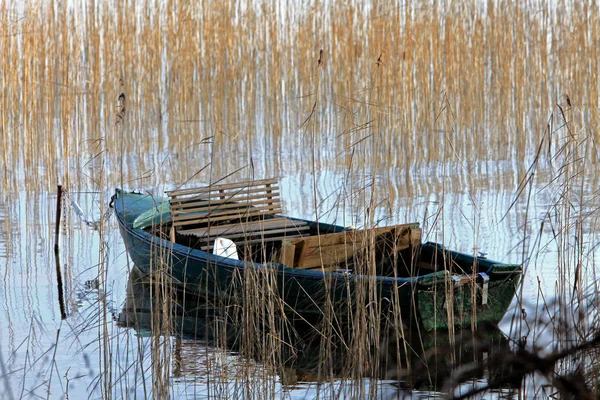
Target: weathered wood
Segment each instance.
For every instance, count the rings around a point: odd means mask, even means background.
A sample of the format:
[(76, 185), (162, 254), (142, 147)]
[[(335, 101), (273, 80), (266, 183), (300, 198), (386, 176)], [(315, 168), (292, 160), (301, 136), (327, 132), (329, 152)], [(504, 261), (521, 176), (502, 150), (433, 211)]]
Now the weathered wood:
[(250, 218), (257, 217), (265, 217), (275, 215), (270, 211), (255, 211), (234, 215), (228, 215), (217, 217), (201, 218), (192, 216), (180, 218), (172, 223), (177, 227), (181, 227), (186, 225), (205, 224), (212, 224), (216, 222), (224, 221), (228, 221), (234, 219), (238, 219), (242, 220), (237, 224), (260, 224), (264, 221), (263, 219), (255, 221), (244, 221)]
[(206, 241), (200, 248), (209, 252), (211, 244), (217, 236), (224, 236), (235, 241), (239, 244), (263, 243), (287, 240), (304, 236), (309, 234), (309, 226), (304, 222), (296, 222), (284, 217), (278, 216), (282, 212), (277, 181), (273, 179), (257, 181), (251, 181), (205, 187), (185, 189), (167, 192), (171, 197), (170, 201), (172, 225), (174, 229), (172, 235), (176, 232), (183, 235), (191, 235)]
[(208, 214), (204, 213), (200, 214), (195, 213), (191, 215), (179, 215), (175, 218), (172, 219), (175, 226), (181, 226), (194, 224), (211, 223), (220, 221), (235, 220), (244, 221), (252, 217), (257, 217), (272, 216), (276, 214), (280, 214), (282, 210), (263, 210), (251, 208), (246, 208), (244, 209), (239, 209), (220, 212), (216, 212)]
[(295, 269), (304, 265), (304, 260), (306, 256), (307, 248), (308, 250), (307, 242), (303, 240), (299, 241), (298, 240), (294, 240), (290, 243), (295, 245), (295, 252), (293, 266)]
[(170, 197), (173, 197), (192, 194), (207, 193), (207, 192), (224, 190), (231, 189), (248, 187), (264, 185), (271, 184), (278, 184), (277, 179), (272, 178), (270, 179), (260, 180), (246, 181), (234, 183), (226, 184), (216, 184), (194, 188), (190, 188), (168, 191), (164, 192)]
[(200, 217), (204, 218), (217, 213), (229, 212), (232, 213), (242, 210), (267, 210), (280, 211), (280, 207), (272, 207), (262, 203), (254, 203), (257, 205), (248, 205), (241, 203), (229, 204), (231, 203), (227, 203), (222, 206), (214, 205), (211, 207), (200, 207), (184, 210), (172, 209), (173, 218), (176, 218), (190, 214), (196, 217)]
[(294, 266), (295, 244), (288, 241), (284, 241), (280, 250), (279, 258), (279, 262), (291, 268)]
[(270, 229), (279, 229), (286, 228), (287, 231), (292, 231), (299, 229), (303, 224), (297, 222), (284, 217), (276, 217), (250, 223), (238, 223), (223, 225), (217, 225), (183, 231), (179, 233), (190, 235), (194, 235), (200, 237), (228, 234), (268, 231)]
[[(245, 230), (244, 232), (238, 233), (232, 233), (232, 231), (227, 231), (227, 239), (235, 240), (249, 236), (254, 237), (269, 237), (274, 235), (286, 237), (286, 234), (288, 238), (304, 236), (308, 235), (309, 227), (305, 225), (303, 226), (298, 226), (279, 229), (275, 226), (268, 226), (263, 229), (252, 231)], [(180, 234), (187, 235), (192, 232), (194, 232), (194, 236), (203, 237), (210, 237), (206, 235), (199, 236), (195, 233), (198, 230), (191, 230), (189, 231), (180, 231)], [(211, 236), (213, 230), (210, 230)]]
[(249, 197), (258, 194), (265, 199), (279, 197), (279, 193), (272, 190), (270, 191), (265, 188), (249, 188), (245, 189), (237, 189), (233, 192), (225, 192), (221, 191), (214, 193), (195, 194), (185, 197), (172, 197), (171, 202), (173, 205), (181, 207), (188, 203), (204, 201), (212, 201), (216, 200), (220, 202), (230, 202), (242, 200), (245, 200)]
[(177, 211), (182, 210), (186, 210), (192, 208), (216, 208), (233, 207), (243, 205), (245, 206), (250, 205), (256, 205), (274, 203), (279, 203), (278, 195), (276, 195), (271, 198), (265, 198), (265, 195), (261, 194), (260, 195), (248, 196), (244, 197), (239, 201), (226, 199), (222, 200), (210, 200), (206, 199), (190, 201), (185, 201), (178, 199), (171, 199), (170, 203), (172, 208), (175, 208)]
[(303, 264), (298, 266), (298, 268), (312, 268), (324, 266), (334, 266), (338, 268), (340, 264), (344, 262), (353, 256), (357, 250), (363, 248), (360, 243), (347, 242), (346, 244), (340, 244), (323, 247), (319, 247), (307, 249), (306, 253), (303, 260)]
[[(171, 196), (170, 202), (172, 213), (173, 225), (181, 231), (185, 225), (212, 224), (237, 219), (241, 222), (247, 218), (272, 216), (282, 212), (277, 192), (278, 188), (274, 179), (269, 180), (242, 182), (233, 184), (215, 185), (207, 187), (192, 188), (166, 192)], [(226, 190), (234, 190), (230, 193)]]
[(329, 266), (342, 264), (370, 246), (372, 236), (376, 245), (379, 240), (385, 240), (385, 234), (391, 234), (391, 247), (396, 251), (400, 251), (420, 241), (420, 234), (410, 235), (411, 229), (415, 229), (419, 224), (405, 224), (395, 226), (362, 230), (348, 231), (304, 238), (292, 239), (289, 244), (295, 245), (294, 268), (310, 269), (322, 266)]
[[(287, 234), (282, 236), (268, 237), (249, 236), (241, 240), (234, 241), (237, 245), (242, 246), (248, 244), (256, 244), (269, 243), (279, 241), (283, 242), (292, 238), (304, 237), (304, 235), (300, 233), (295, 234)], [(209, 244), (201, 247), (201, 250), (207, 251), (212, 249), (212, 245), (216, 239), (215, 237), (207, 237), (206, 239)], [(253, 237), (253, 239), (249, 238)]]

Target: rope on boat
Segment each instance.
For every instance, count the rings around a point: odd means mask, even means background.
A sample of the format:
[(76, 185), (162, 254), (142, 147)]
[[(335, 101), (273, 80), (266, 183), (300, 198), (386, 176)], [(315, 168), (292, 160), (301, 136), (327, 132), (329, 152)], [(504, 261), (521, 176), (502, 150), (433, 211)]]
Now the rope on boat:
[(113, 207), (108, 206), (105, 211), (103, 215), (96, 221), (87, 219), (85, 213), (82, 208), (77, 202), (76, 200), (72, 198), (67, 190), (63, 189), (63, 195), (69, 200), (68, 203), (73, 211), (75, 212), (82, 222), (92, 229), (97, 230), (99, 226), (103, 221), (107, 221), (111, 216), (113, 212)]

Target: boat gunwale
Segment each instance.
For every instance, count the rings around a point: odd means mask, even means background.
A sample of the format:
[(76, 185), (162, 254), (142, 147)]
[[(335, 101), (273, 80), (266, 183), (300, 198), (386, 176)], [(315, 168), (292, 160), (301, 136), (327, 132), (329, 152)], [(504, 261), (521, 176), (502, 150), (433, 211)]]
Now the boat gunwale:
[[(158, 246), (171, 249), (173, 255), (180, 257), (189, 258), (197, 262), (203, 262), (208, 265), (212, 264), (229, 269), (241, 269), (251, 266), (256, 269), (268, 266), (274, 267), (285, 276), (290, 278), (297, 277), (308, 278), (314, 280), (321, 280), (326, 277), (333, 278), (343, 277), (357, 281), (374, 279), (378, 282), (390, 286), (396, 283), (398, 287), (409, 285), (424, 287), (430, 287), (442, 283), (451, 276), (474, 276), (478, 274), (453, 274), (446, 270), (438, 271), (414, 277), (407, 277), (373, 276), (361, 274), (350, 273), (346, 271), (325, 271), (316, 269), (311, 270), (292, 268), (280, 263), (259, 263), (248, 261), (236, 260), (212, 254), (203, 250), (196, 249), (161, 238), (144, 230), (150, 226), (135, 227), (137, 219), (152, 207), (159, 210), (159, 206), (152, 206), (133, 215), (130, 221), (123, 221), (124, 207), (120, 213), (115, 203), (115, 212), (119, 225), (138, 240), (152, 246)], [(522, 265), (516, 264), (508, 264), (486, 259), (480, 259), (490, 262), (489, 267), (484, 272), (492, 277), (500, 274), (504, 280), (513, 276), (523, 274)], [(117, 189), (112, 203), (122, 200), (123, 206), (125, 205), (124, 196), (145, 196), (155, 199), (149, 194), (130, 192), (121, 189)], [(453, 255), (461, 256), (476, 259), (475, 256), (447, 249), (441, 244), (426, 241), (422, 246), (430, 246), (448, 252)], [(514, 268), (503, 271), (494, 271), (495, 267)], [(305, 221), (312, 224), (316, 222), (285, 216), (294, 220)], [(164, 211), (156, 215), (160, 217), (164, 215)], [(333, 226), (344, 230), (343, 227), (331, 224)], [(169, 203), (164, 197), (160, 199)], [(152, 216), (148, 220), (155, 220)], [(169, 220), (165, 217), (165, 222)]]

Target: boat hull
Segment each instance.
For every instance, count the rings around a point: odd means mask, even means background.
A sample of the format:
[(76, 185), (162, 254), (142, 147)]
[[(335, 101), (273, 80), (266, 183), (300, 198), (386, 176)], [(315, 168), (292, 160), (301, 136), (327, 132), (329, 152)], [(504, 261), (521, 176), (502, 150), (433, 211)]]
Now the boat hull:
[(119, 226), (127, 251), (133, 262), (144, 274), (161, 275), (178, 290), (199, 295), (214, 304), (248, 304), (265, 298), (267, 292), (272, 293), (270, 306), (282, 309), (292, 318), (315, 320), (333, 312), (338, 320), (350, 322), (361, 314), (382, 316), (393, 324), (400, 321), (407, 327), (418, 325), (427, 330), (452, 327), (466, 327), (482, 323), (498, 323), (507, 311), (521, 278), (521, 266), (496, 263), (488, 260), (476, 260), (473, 256), (446, 250), (439, 244), (427, 243), (422, 245), (421, 252), (451, 260), (458, 260), (464, 263), (477, 262), (485, 265), (485, 273), (476, 276), (454, 275), (445, 270), (410, 278), (401, 278), (361, 275), (344, 272), (294, 269), (277, 263), (260, 264), (217, 256), (207, 252), (177, 244), (148, 232), (149, 227), (169, 220), (168, 201), (141, 194), (130, 193), (118, 190), (113, 200)]

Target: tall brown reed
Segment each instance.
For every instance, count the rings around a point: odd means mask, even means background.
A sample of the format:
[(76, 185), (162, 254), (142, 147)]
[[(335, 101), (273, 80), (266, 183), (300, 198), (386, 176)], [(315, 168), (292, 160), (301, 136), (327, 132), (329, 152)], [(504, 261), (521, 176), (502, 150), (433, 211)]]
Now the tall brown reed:
[[(412, 175), (417, 168), (459, 159), (467, 170), (477, 162), (531, 158), (544, 135), (546, 112), (560, 99), (562, 110), (557, 114), (560, 139), (551, 142), (560, 158), (559, 169), (539, 170), (536, 180), (559, 172), (563, 197), (556, 206), (561, 273), (574, 279), (558, 285), (563, 306), (573, 297), (582, 298), (584, 232), (589, 219), (582, 207), (594, 198), (583, 189), (596, 185), (598, 151), (584, 143), (598, 143), (598, 131), (583, 128), (598, 125), (598, 4), (564, 0), (551, 7), (537, 1), (521, 4), (499, 0), (484, 4), (436, 3), (423, 7), (377, 2), (368, 7), (356, 0), (332, 8), (313, 1), (301, 9), (267, 0), (259, 10), (252, 2), (190, 4), (178, 1), (106, 2), (78, 7), (51, 1), (18, 5), (6, 0), (0, 1), (0, 152), (2, 156), (3, 191), (24, 187), (26, 191), (51, 190), (58, 181), (78, 187), (89, 185), (104, 190), (113, 186), (156, 186), (158, 182), (184, 182), (196, 171), (204, 171), (193, 179), (206, 182), (245, 165), (255, 164), (258, 174), (284, 176), (300, 170), (313, 176), (313, 197), (302, 205), (319, 215), (318, 170), (345, 171), (344, 200), (357, 219), (348, 224), (375, 225), (375, 207), (441, 187), (432, 185), (453, 167), (434, 171), (428, 182), (413, 182)], [(348, 345), (357, 356), (352, 365), (353, 378), (362, 375), (380, 350), (376, 302), (372, 308), (358, 310), (350, 322), (358, 334)], [(159, 333), (154, 339), (156, 393), (168, 393), (168, 364), (161, 364), (161, 357), (168, 355), (169, 340)], [(274, 323), (278, 309), (264, 311), (252, 303), (270, 330), (257, 351), (269, 354), (285, 324)], [(467, 173), (452, 186), (512, 187), (514, 179), (479, 178)], [(112, 393), (110, 343), (103, 342), (104, 394)], [(127, 93), (127, 115), (119, 129), (115, 129), (115, 101), (121, 92)], [(156, 294), (169, 298), (163, 287), (170, 275), (165, 265), (156, 265)], [(259, 289), (273, 278), (247, 275), (243, 284)], [(245, 314), (247, 348), (253, 350), (254, 322)], [(562, 94), (569, 92), (581, 109), (565, 108)], [(372, 294), (372, 283), (357, 295), (366, 302)], [(514, 176), (526, 176), (525, 166), (518, 162)], [(331, 315), (326, 331), (335, 332), (338, 324)], [(155, 324), (169, 330), (162, 311)], [(373, 267), (372, 257), (365, 255), (365, 274)], [(324, 57), (317, 70), (315, 53), (322, 48)], [(440, 110), (453, 110), (452, 118), (439, 118)], [(106, 268), (106, 247), (100, 252), (101, 268)], [(390, 170), (398, 170), (405, 179), (401, 184)], [(393, 328), (402, 333), (404, 327), (396, 320)], [(307, 130), (298, 128), (311, 116)], [(103, 338), (111, 336), (102, 322)], [(266, 291), (263, 301), (274, 301)], [(101, 237), (109, 228), (101, 224)], [(332, 344), (324, 339), (324, 350)], [(116, 83), (122, 76), (124, 88)]]
[[(269, 144), (275, 164), (263, 167), (268, 175), (298, 169), (304, 158), (295, 157), (282, 164), (275, 149), (306, 149), (306, 139), (295, 130), (306, 117), (306, 98), (313, 90), (315, 53), (322, 48), (326, 58), (320, 70), (321, 118), (316, 145), (337, 152), (373, 132), (359, 127), (366, 122), (363, 90), (377, 86), (377, 142), (363, 143), (355, 157), (355, 162), (375, 162), (375, 167), (391, 166), (408, 170), (411, 166), (444, 159), (444, 152), (432, 151), (443, 139), (438, 130), (449, 131), (451, 126), (434, 124), (440, 93), (445, 92), (455, 113), (455, 128), (449, 137), (459, 158), (504, 159), (528, 154), (540, 135), (530, 128), (543, 124), (543, 113), (565, 92), (575, 92), (590, 111), (598, 108), (597, 48), (591, 38), (597, 37), (598, 5), (562, 2), (551, 8), (541, 4), (515, 5), (500, 1), (466, 7), (442, 3), (423, 8), (378, 4), (366, 10), (354, 2), (309, 13), (279, 6), (269, 1), (259, 10), (247, 5), (211, 4), (203, 7), (167, 2), (164, 13), (150, 0), (136, 7), (108, 2), (87, 7), (52, 6), (51, 2), (17, 8), (9, 2), (2, 3), (2, 116), (2, 153), (7, 181), (46, 182), (49, 189), (57, 179), (70, 180), (95, 153), (94, 142), (104, 136), (108, 154), (116, 158), (120, 144), (110, 133), (111, 113), (115, 90), (112, 77), (124, 76), (129, 83), (131, 126), (124, 139), (124, 153), (136, 157), (138, 165), (128, 163), (126, 170), (133, 180), (144, 171), (155, 170), (155, 183), (171, 175), (178, 182), (187, 178), (179, 163), (199, 168), (208, 155), (197, 143), (210, 136), (217, 148), (248, 164), (248, 147)], [(331, 159), (325, 152), (316, 159), (318, 166), (346, 167), (347, 157)], [(172, 168), (157, 168), (169, 155)], [(15, 160), (23, 160), (23, 167), (32, 173), (25, 174)], [(376, 62), (385, 47), (384, 64)], [(379, 76), (374, 83), (370, 78), (375, 70)]]

